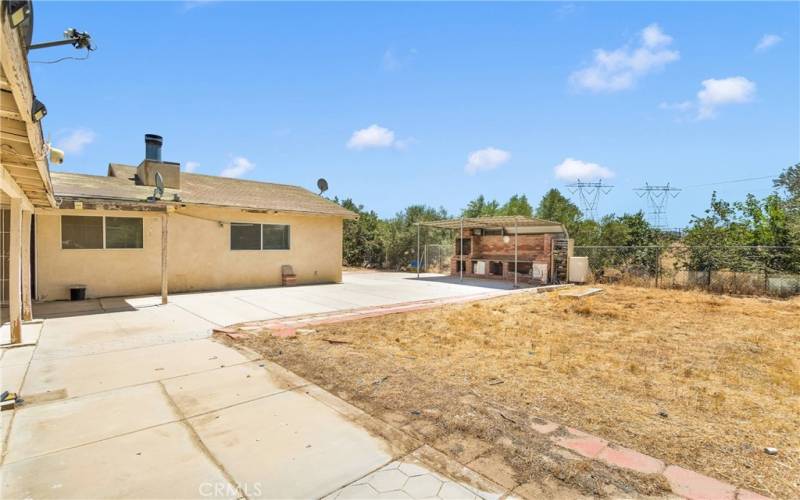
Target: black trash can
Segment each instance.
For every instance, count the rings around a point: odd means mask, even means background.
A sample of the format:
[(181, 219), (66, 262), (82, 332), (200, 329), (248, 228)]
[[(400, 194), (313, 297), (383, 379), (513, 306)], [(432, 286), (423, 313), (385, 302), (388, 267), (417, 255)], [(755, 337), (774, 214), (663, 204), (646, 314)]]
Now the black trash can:
[(86, 285), (74, 285), (70, 287), (70, 301), (80, 301), (86, 299)]

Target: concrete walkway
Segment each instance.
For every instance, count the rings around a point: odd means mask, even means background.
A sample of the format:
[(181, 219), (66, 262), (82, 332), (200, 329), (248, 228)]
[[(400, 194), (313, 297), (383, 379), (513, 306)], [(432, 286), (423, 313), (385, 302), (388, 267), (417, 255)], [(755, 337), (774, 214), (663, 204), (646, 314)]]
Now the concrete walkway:
[(15, 410), (2, 412), (2, 498), (89, 498), (112, 497), (161, 498), (233, 497), (238, 498), (422, 498), (487, 498), (502, 495), (503, 489), (386, 425), (277, 366), (209, 339), (211, 328), (234, 323), (450, 297), (506, 293), (503, 284), (464, 283), (428, 276), (418, 281), (407, 274), (355, 273), (346, 275), (344, 284), (175, 295), (168, 306), (159, 306), (157, 296), (35, 305), (34, 316), (48, 319), (24, 325), (24, 340), (36, 345), (1, 350), (2, 389), (20, 392), (27, 402)]

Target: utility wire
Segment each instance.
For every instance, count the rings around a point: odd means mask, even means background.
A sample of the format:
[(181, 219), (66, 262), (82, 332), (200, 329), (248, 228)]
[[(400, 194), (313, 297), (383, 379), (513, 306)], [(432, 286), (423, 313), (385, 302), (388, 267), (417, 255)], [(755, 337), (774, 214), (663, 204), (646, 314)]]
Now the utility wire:
[(90, 55), (91, 51), (96, 50), (94, 47), (90, 49), (88, 47), (85, 57), (80, 57), (68, 56), (53, 60), (45, 61), (40, 61), (32, 60), (28, 63), (43, 64), (55, 64), (67, 60), (73, 60), (80, 61), (88, 59)]
[(774, 174), (772, 175), (757, 177), (740, 179), (710, 183), (694, 185), (686, 186), (682, 189), (687, 189), (712, 186), (728, 184), (746, 182), (758, 180), (768, 179), (772, 179), (776, 178), (780, 174)]

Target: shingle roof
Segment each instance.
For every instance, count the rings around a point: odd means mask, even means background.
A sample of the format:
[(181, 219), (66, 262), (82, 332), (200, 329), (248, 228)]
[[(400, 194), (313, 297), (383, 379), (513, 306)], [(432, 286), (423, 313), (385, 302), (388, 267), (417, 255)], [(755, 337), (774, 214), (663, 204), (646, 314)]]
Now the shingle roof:
[[(355, 218), (356, 214), (323, 197), (297, 186), (253, 181), (181, 172), (181, 190), (166, 188), (162, 200), (171, 202), (175, 194), (179, 194), (181, 203), (243, 208), (248, 209), (285, 211), (339, 216), (346, 218)], [(55, 196), (60, 197), (102, 199), (136, 202), (143, 202), (153, 194), (154, 187), (150, 186), (136, 185), (133, 179), (136, 173), (136, 167), (112, 163), (109, 167), (109, 176), (103, 176), (58, 172), (51, 173)]]

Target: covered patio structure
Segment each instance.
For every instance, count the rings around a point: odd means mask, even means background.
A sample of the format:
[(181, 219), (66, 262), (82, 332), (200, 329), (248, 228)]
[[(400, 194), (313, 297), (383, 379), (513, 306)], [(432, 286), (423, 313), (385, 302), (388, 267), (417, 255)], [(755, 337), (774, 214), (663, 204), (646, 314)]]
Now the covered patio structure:
[(566, 282), (569, 257), (572, 248), (566, 228), (561, 223), (540, 219), (521, 216), (496, 216), (492, 217), (464, 218), (417, 222), (417, 276), (421, 271), (419, 253), (423, 238), (421, 230), (422, 226), (458, 231), (454, 241), (454, 255), (451, 260), (450, 275), (457, 275), (463, 281), (464, 276), (476, 278), (498, 279), (512, 281), (516, 288), (521, 282), (534, 285)]
[(44, 140), (40, 121), (46, 113), (44, 106), (35, 98), (27, 58), (28, 45), (33, 27), (32, 15), (23, 16), (12, 24), (12, 16), (6, 14), (6, 2), (3, 2), (3, 15), (0, 21), (0, 279), (0, 307), (9, 311), (0, 310), (0, 323), (9, 322), (8, 327), (0, 328), (0, 343), (20, 344), (22, 340), (22, 322), (32, 319), (31, 299), (33, 283), (31, 278), (33, 258), (31, 238), (32, 217), (35, 210), (56, 206), (50, 177), (47, 157), (49, 149)]

